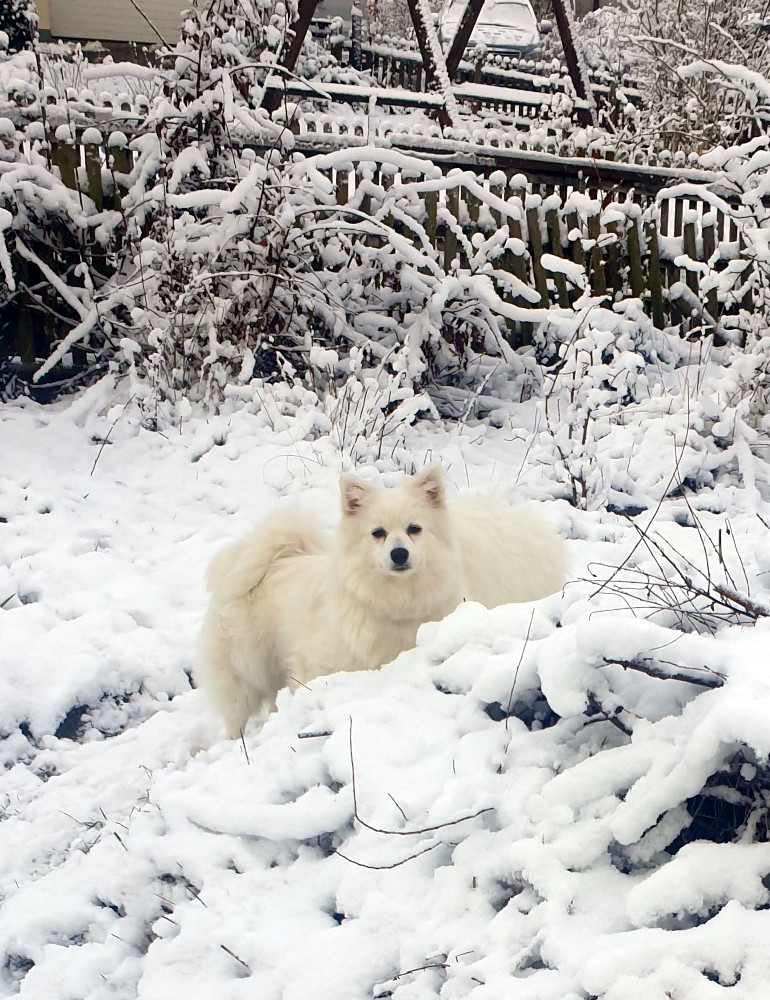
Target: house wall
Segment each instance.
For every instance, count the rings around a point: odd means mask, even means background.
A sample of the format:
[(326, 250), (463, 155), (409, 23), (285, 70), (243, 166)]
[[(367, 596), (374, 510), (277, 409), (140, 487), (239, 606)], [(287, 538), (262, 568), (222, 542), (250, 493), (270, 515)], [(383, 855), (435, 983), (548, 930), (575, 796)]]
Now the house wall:
[[(51, 37), (56, 38), (70, 38), (112, 41), (159, 42), (158, 36), (129, 0), (38, 0), (38, 9), (43, 27), (43, 8), (47, 6)], [(137, 0), (137, 4), (157, 28), (165, 40), (172, 44), (177, 40), (181, 23), (181, 11), (191, 6), (189, 0)]]

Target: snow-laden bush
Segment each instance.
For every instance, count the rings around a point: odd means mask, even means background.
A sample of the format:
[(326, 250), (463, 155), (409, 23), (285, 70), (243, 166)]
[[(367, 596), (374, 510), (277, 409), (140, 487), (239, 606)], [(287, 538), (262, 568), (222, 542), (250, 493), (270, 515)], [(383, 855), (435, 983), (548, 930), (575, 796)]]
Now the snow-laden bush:
[(34, 3), (29, 0), (0, 0), (0, 32), (6, 37), (0, 48), (6, 49), (11, 52), (16, 52), (22, 49), (33, 40), (36, 32), (38, 17)]
[[(506, 303), (495, 289), (496, 278), (530, 299), (537, 295), (497, 267), (509, 240), (507, 227), (468, 239), (454, 218), (448, 220), (468, 265), (459, 267), (459, 257), (445, 269), (444, 254), (433, 245), (426, 232), (425, 202), (465, 186), (484, 199), (489, 195), (474, 179), (459, 172), (447, 177), (426, 161), (390, 150), (346, 150), (304, 159), (279, 148), (291, 135), (273, 126), (279, 146), (262, 156), (247, 145), (249, 124), (212, 103), (202, 138), (193, 139), (196, 118), (160, 127), (132, 144), (138, 156), (120, 209), (97, 232), (119, 234), (123, 240), (116, 275), (99, 290), (89, 323), (107, 330), (119, 343), (120, 364), (131, 373), (134, 391), (153, 413), (182, 398), (217, 405), (227, 385), (260, 377), (306, 377), (319, 392), (337, 394), (348, 378), (375, 379), (385, 416), (404, 399), (422, 397), (412, 411), (440, 409), (457, 415), (473, 407), (473, 394), (491, 379), (537, 379), (533, 362), (516, 354), (507, 342), (508, 322), (537, 319), (542, 313)], [(81, 324), (56, 348), (47, 368), (89, 331)], [(363, 174), (353, 196), (347, 192), (347, 173), (356, 168)]]
[(590, 13), (577, 23), (581, 45), (589, 64), (614, 76), (621, 95), (626, 79), (638, 86), (638, 101), (626, 104), (624, 121), (615, 120), (619, 141), (671, 150), (700, 151), (724, 140), (735, 141), (754, 132), (757, 101), (745, 100), (741, 89), (731, 86), (729, 78), (687, 77), (687, 67), (704, 59), (712, 67), (730, 63), (764, 75), (768, 69), (767, 45), (768, 9), (763, 0), (736, 3), (707, 0), (628, 0)]

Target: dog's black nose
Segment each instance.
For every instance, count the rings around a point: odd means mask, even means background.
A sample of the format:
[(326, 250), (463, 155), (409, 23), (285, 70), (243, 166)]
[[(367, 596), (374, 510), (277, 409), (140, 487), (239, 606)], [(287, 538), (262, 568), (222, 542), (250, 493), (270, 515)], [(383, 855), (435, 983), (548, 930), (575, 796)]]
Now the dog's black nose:
[(407, 562), (409, 557), (409, 553), (407, 549), (402, 547), (396, 547), (391, 550), (390, 555), (393, 564), (398, 567), (403, 567)]

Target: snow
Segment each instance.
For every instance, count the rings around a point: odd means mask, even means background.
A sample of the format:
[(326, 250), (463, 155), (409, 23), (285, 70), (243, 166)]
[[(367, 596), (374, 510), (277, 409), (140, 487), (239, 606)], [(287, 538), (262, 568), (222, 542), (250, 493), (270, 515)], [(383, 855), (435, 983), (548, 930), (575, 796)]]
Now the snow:
[[(189, 689), (190, 656), (204, 604), (203, 567), (213, 553), (274, 507), (299, 501), (330, 525), (336, 518), (338, 472), (352, 465), (353, 449), (333, 417), (307, 390), (252, 382), (231, 388), (217, 418), (187, 406), (174, 433), (148, 431), (135, 404), (104, 381), (74, 398), (44, 407), (21, 399), (0, 407), (0, 626), (0, 754), (0, 995), (56, 999), (262, 997), (531, 998), (717, 997), (728, 984), (735, 1000), (760, 997), (766, 984), (770, 851), (760, 835), (762, 804), (737, 840), (720, 844), (689, 832), (697, 822), (685, 804), (710, 782), (715, 801), (744, 801), (766, 772), (770, 686), (766, 668), (769, 621), (682, 631), (667, 611), (647, 618), (598, 582), (627, 557), (651, 571), (656, 563), (640, 548), (634, 524), (600, 504), (570, 507), (543, 428), (543, 399), (501, 398), (501, 424), (423, 422), (407, 428), (373, 469), (374, 442), (363, 448), (367, 474), (393, 484), (405, 465), (440, 459), (450, 483), (538, 502), (568, 540), (572, 566), (566, 591), (535, 604), (493, 609), (465, 603), (443, 622), (424, 625), (415, 648), (377, 672), (331, 675), (279, 698), (278, 711), (248, 730), (244, 745), (227, 742), (202, 693)], [(617, 423), (597, 412), (592, 461), (608, 491), (625, 482), (628, 503), (648, 507), (639, 522), (697, 564), (704, 540), (730, 525), (732, 571), (745, 574), (755, 601), (768, 597), (767, 484), (766, 468), (750, 447), (738, 459), (747, 475), (697, 431), (710, 414), (748, 433), (726, 401), (753, 371), (751, 363), (723, 368), (713, 359), (698, 370), (702, 392), (687, 401), (676, 387), (696, 375), (670, 365), (660, 339), (656, 386)], [(614, 339), (618, 358), (584, 371), (585, 386), (635, 371), (629, 325), (593, 307), (597, 351)], [(674, 439), (680, 442), (682, 476), (699, 462), (723, 471), (689, 500), (662, 497), (670, 483)], [(588, 713), (590, 700), (620, 708), (632, 736)], [(697, 680), (659, 680), (620, 665), (633, 659)], [(578, 357), (588, 349), (588, 334), (561, 333)], [(318, 348), (315, 363), (334, 366), (336, 358)]]
[[(550, 253), (542, 266), (583, 292), (569, 308), (527, 309), (499, 297), (493, 277), (502, 252), (524, 248), (504, 225), (541, 201), (519, 173), (522, 201), (497, 196), (506, 175), (444, 174), (429, 157), (499, 154), (507, 129), (458, 122), (437, 139), (423, 114), (401, 115), (384, 142), (374, 115), (352, 148), (268, 163), (244, 151), (222, 185), (205, 143), (188, 145), (151, 181), (164, 152), (159, 131), (133, 137), (136, 166), (121, 206), (141, 231), (155, 203), (180, 210), (179, 226), (144, 240), (132, 261), (144, 279), (170, 266), (166, 236), (195, 260), (183, 294), (206, 288), (208, 262), (271, 214), (282, 233), (309, 216), (323, 243), (325, 280), (350, 281), (323, 344), (301, 329), (294, 360), (306, 381), (254, 381), (263, 359), (253, 339), (239, 352), (199, 298), (204, 363), (189, 385), (167, 385), (142, 355), (162, 340), (169, 299), (126, 299), (131, 281), (95, 295), (82, 268), (69, 286), (21, 240), (15, 250), (38, 269), (79, 321), (38, 371), (38, 379), (99, 322), (109, 322), (118, 350), (109, 375), (77, 396), (43, 407), (21, 398), (0, 407), (0, 996), (63, 1000), (196, 997), (596, 1000), (761, 998), (768, 979), (770, 680), (767, 669), (770, 575), (766, 330), (741, 313), (721, 344), (654, 328), (638, 300), (593, 300), (582, 266)], [(297, 503), (334, 523), (339, 472), (355, 467), (385, 483), (437, 459), (451, 484), (537, 503), (567, 539), (572, 569), (565, 589), (536, 604), (487, 609), (469, 602), (420, 630), (416, 646), (377, 672), (328, 676), (279, 697), (276, 713), (249, 726), (242, 745), (228, 742), (203, 693), (191, 689), (189, 667), (205, 601), (203, 573), (210, 556), (275, 507)], [(752, 214), (754, 252), (765, 258), (766, 136), (706, 155), (697, 170), (644, 169), (719, 212), (728, 180)], [(394, 312), (387, 284), (371, 292), (349, 254), (350, 221), (379, 190), (378, 173), (388, 176), (371, 227), (390, 216), (400, 227), (373, 256), (383, 272), (396, 263), (409, 298)], [(417, 194), (432, 194), (439, 219), (459, 183), (482, 203), (477, 233), (454, 232), (470, 267), (444, 270), (429, 241)], [(54, 180), (33, 148), (28, 162), (0, 164), (7, 194), (34, 177), (42, 209), (57, 205), (87, 236), (95, 208)], [(225, 66), (201, 108), (218, 104), (241, 138), (290, 133), (240, 103)], [(444, 317), (454, 302), (485, 336), (450, 355)], [(622, 226), (637, 207), (601, 204), (575, 191), (569, 206)], [(512, 171), (565, 163), (586, 170), (586, 157), (556, 158), (531, 149), (506, 157)], [(0, 67), (0, 86), (35, 83), (34, 64), (26, 54)], [(498, 319), (537, 324), (531, 348), (513, 350)], [(394, 99), (403, 92), (323, 82), (330, 95)], [(337, 206), (337, 187), (353, 164), (365, 167), (347, 206)], [(194, 398), (200, 376), (222, 392), (217, 415)], [(279, 164), (287, 199), (264, 203), (265, 179)], [(328, 121), (349, 148), (352, 117), (333, 107)], [(711, 274), (724, 301), (743, 260)], [(264, 257), (231, 261), (237, 300), (241, 270), (258, 273)], [(571, 148), (597, 152), (593, 132), (574, 129)], [(663, 256), (686, 265), (681, 238), (666, 237)], [(66, 142), (80, 119), (56, 120), (55, 136)], [(251, 13), (281, 19), (280, 6), (259, 0)], [(440, 101), (456, 119), (453, 91), (442, 77)], [(603, 177), (621, 177), (639, 166), (602, 164)], [(506, 288), (517, 297), (538, 298), (511, 275)], [(152, 102), (159, 121), (174, 113), (171, 98)], [(0, 263), (10, 286), (10, 257), (2, 235)], [(491, 97), (497, 90), (466, 86), (457, 93)], [(125, 75), (120, 64), (84, 79)], [(0, 235), (11, 229), (11, 214), (0, 208)], [(670, 293), (700, 303), (683, 282)], [(237, 39), (221, 39), (238, 65)], [(9, 144), (22, 136), (4, 119)], [(133, 82), (156, 86), (155, 70)], [(94, 235), (110, 231), (103, 212)]]

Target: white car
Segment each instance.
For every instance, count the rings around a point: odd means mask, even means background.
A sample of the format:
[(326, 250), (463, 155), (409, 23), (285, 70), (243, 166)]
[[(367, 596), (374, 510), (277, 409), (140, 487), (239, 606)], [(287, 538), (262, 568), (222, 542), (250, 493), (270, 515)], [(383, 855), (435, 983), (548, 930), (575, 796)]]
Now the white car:
[[(537, 20), (529, 0), (486, 0), (469, 40), (468, 49), (483, 44), (490, 53), (509, 55), (529, 53), (539, 46), (540, 40)], [(449, 49), (467, 4), (467, 0), (447, 0), (438, 16), (438, 38), (445, 51)]]

